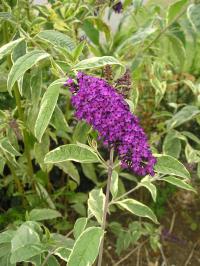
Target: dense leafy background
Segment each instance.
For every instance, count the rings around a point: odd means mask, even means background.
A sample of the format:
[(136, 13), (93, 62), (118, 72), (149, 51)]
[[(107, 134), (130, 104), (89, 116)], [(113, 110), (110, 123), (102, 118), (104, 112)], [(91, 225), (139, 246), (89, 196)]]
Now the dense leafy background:
[[(199, 136), (200, 116), (200, 85), (199, 81), (200, 61), (199, 43), (200, 29), (200, 5), (197, 1), (181, 0), (162, 3), (152, 0), (145, 4), (139, 0), (124, 0), (121, 14), (115, 14), (113, 7), (118, 1), (91, 0), (49, 1), (49, 5), (33, 5), (26, 0), (10, 1), (2, 0), (0, 4), (0, 166), (0, 230), (0, 264), (9, 266), (29, 262), (33, 265), (58, 265), (81, 266), (92, 265), (97, 258), (100, 243), (104, 233), (101, 228), (105, 198), (108, 152), (98, 141), (97, 133), (83, 121), (77, 121), (74, 117), (74, 111), (70, 103), (70, 91), (63, 85), (68, 76), (73, 76), (80, 70), (106, 79), (105, 69), (110, 65), (111, 77), (110, 82), (120, 91), (119, 79), (129, 69), (131, 80), (127, 100), (131, 111), (138, 115), (148, 137), (153, 151), (157, 159), (154, 177), (148, 176), (141, 178), (121, 169), (116, 156), (111, 181), (111, 196), (109, 207), (109, 222), (107, 226), (108, 235), (115, 241), (115, 256), (119, 256), (131, 246), (139, 247), (143, 240), (148, 241), (152, 249), (160, 251), (164, 260), (161, 236), (162, 224), (157, 224), (164, 212), (165, 204), (178, 189), (184, 189), (194, 196), (198, 189), (198, 180), (200, 176), (200, 140)], [(116, 217), (123, 212), (129, 212), (134, 215), (124, 223)]]

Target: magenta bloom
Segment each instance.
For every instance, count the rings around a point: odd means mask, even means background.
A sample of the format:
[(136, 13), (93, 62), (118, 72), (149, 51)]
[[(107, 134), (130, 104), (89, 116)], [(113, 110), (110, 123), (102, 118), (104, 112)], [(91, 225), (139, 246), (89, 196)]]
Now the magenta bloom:
[(114, 9), (115, 13), (121, 13), (123, 8), (122, 2), (121, 1), (117, 2), (113, 7), (113, 11)]
[(94, 129), (98, 131), (100, 140), (103, 140), (104, 145), (108, 146), (109, 148), (113, 147), (117, 153), (121, 162), (122, 167), (130, 170), (138, 175), (143, 176), (147, 174), (154, 175), (153, 168), (157, 160), (153, 156), (149, 147), (146, 136), (142, 128), (140, 127), (138, 118), (130, 112), (128, 104), (125, 101), (122, 95), (118, 94), (115, 89), (104, 80), (99, 78), (83, 74), (84, 73), (78, 73), (77, 77), (77, 81), (73, 82), (70, 78), (65, 84), (69, 86), (72, 93), (72, 104), (76, 110), (75, 114), (77, 118), (81, 120), (84, 119), (88, 124), (92, 125)]

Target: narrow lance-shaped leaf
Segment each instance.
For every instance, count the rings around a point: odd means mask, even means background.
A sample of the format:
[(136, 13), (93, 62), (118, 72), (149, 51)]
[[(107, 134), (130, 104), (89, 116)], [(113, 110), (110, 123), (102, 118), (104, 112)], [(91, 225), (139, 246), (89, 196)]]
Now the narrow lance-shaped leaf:
[(53, 113), (52, 116), (50, 123), (57, 131), (69, 131), (69, 127), (66, 120), (64, 115), (62, 111), (58, 106), (59, 105), (56, 105)]
[(17, 44), (14, 48), (11, 55), (12, 63), (14, 63), (19, 57), (20, 59), (20, 57), (25, 55), (27, 51), (27, 45), (26, 41), (22, 39), (23, 40), (18, 43)]
[(88, 206), (88, 211), (89, 215), (91, 212), (95, 217), (99, 223), (100, 224), (102, 223), (103, 215), (104, 206), (105, 200), (105, 196), (102, 190), (103, 189), (94, 189), (89, 193)]
[(199, 114), (200, 114), (200, 111), (198, 107), (196, 106), (194, 106), (188, 105), (184, 107), (174, 115), (171, 119), (167, 121), (167, 125), (168, 129), (171, 129), (177, 127), (186, 122), (192, 119)]
[(64, 161), (66, 162), (61, 162), (56, 164), (57, 166), (67, 174), (78, 184), (80, 183), (80, 178), (79, 173), (74, 164), (70, 161)]
[(193, 4), (189, 5), (189, 6), (187, 10), (187, 15), (190, 22), (192, 26), (195, 31), (200, 32), (200, 18), (199, 14), (200, 10), (200, 4)]
[(171, 4), (168, 9), (167, 14), (167, 22), (168, 24), (172, 22), (173, 22), (173, 21), (181, 11), (183, 7), (187, 4), (188, 0), (178, 0), (180, 1), (176, 1), (176, 2)]
[(30, 85), (31, 89), (31, 101), (34, 107), (36, 107), (38, 105), (41, 93), (42, 85), (42, 72), (40, 71), (36, 73), (31, 77)]
[(10, 243), (4, 243), (4, 244), (0, 246), (0, 262), (1, 264), (0, 265), (6, 265), (1, 263), (3, 262), (5, 262), (5, 258), (10, 259), (9, 256), (10, 258), (9, 254), (10, 256)]
[(46, 155), (44, 160), (46, 164), (47, 163), (57, 163), (67, 161), (74, 161), (82, 163), (87, 163), (98, 162), (99, 160), (97, 155), (89, 149), (85, 148), (86, 145), (83, 147), (80, 146), (75, 144), (68, 144), (59, 147), (54, 150), (53, 150)]
[(77, 239), (85, 229), (85, 228), (87, 224), (88, 219), (84, 217), (80, 217), (82, 218), (77, 219), (74, 226), (73, 232), (75, 239)]
[(157, 107), (158, 105), (164, 96), (166, 89), (166, 82), (164, 81), (161, 82), (156, 78), (152, 79), (150, 79), (150, 82), (153, 87), (155, 90), (155, 101)]
[[(17, 60), (17, 59), (23, 56), (27, 53), (27, 44), (25, 40), (23, 40), (17, 44), (14, 48), (11, 54), (11, 58), (13, 65)], [(26, 78), (25, 80), (23, 75), (22, 77), (18, 79), (20, 80), (17, 80), (19, 91), (22, 96), (23, 96), (24, 90), (23, 92), (23, 87), (28, 88), (30, 87), (28, 83), (26, 85)], [(29, 83), (29, 78), (28, 81)]]
[(52, 256), (48, 257), (48, 259), (45, 264), (47, 266), (60, 266), (60, 264), (56, 258), (55, 256), (51, 255)]
[(115, 202), (115, 204), (116, 204), (132, 213), (140, 217), (145, 217), (151, 219), (153, 222), (158, 223), (157, 219), (155, 215), (151, 209), (142, 203), (133, 199), (126, 199), (124, 200)]
[(31, 210), (31, 213), (30, 211), (29, 216), (30, 220), (35, 221), (39, 221), (52, 219), (56, 218), (61, 217), (61, 214), (56, 210), (50, 209), (44, 208), (46, 209), (35, 209)]
[(4, 170), (4, 165), (5, 167), (6, 162), (5, 158), (0, 155), (0, 174), (2, 174)]
[(169, 44), (171, 44), (171, 50), (168, 52), (172, 62), (181, 69), (184, 67), (185, 60), (186, 58), (186, 54), (184, 46), (181, 40), (173, 34), (168, 34), (166, 35), (169, 41)]
[(188, 163), (196, 163), (200, 162), (200, 150), (193, 149), (191, 145), (190, 146), (188, 142), (185, 147), (185, 155)]
[(53, 82), (47, 89), (47, 90), (43, 96), (41, 103), (39, 112), (35, 125), (35, 135), (38, 140), (41, 141), (43, 135), (49, 123), (56, 105), (58, 98), (60, 90), (60, 88), (62, 85), (64, 81), (63, 79)]
[(0, 12), (0, 21), (9, 21), (11, 23), (16, 24), (16, 20), (15, 22), (16, 17), (15, 17), (9, 12)]
[(111, 185), (110, 190), (113, 197), (114, 199), (117, 195), (118, 193), (118, 189), (119, 183), (118, 185), (119, 179), (119, 177), (117, 172), (115, 171), (112, 172), (111, 181)]
[(55, 30), (46, 30), (37, 34), (37, 37), (46, 41), (54, 46), (60, 47), (62, 48), (66, 48), (70, 50), (73, 50), (75, 47), (75, 45), (73, 41), (70, 37), (65, 34)]
[(148, 177), (143, 178), (139, 184), (137, 185), (145, 187), (150, 192), (152, 197), (155, 203), (157, 195), (157, 190), (155, 185), (150, 181), (149, 176), (146, 176)]
[(122, 44), (118, 46), (117, 51), (119, 51), (124, 48), (124, 46), (131, 44), (134, 44), (135, 45), (140, 43), (144, 41), (157, 30), (156, 28), (151, 25), (149, 26), (148, 26), (144, 28), (142, 28), (133, 34), (131, 37), (127, 38), (126, 39)]
[(192, 133), (188, 131), (182, 131), (181, 134), (185, 136), (198, 144), (200, 144), (200, 140), (197, 136)]
[(0, 61), (5, 55), (9, 55), (7, 54), (11, 53), (12, 49), (20, 42), (25, 38), (19, 38), (19, 39), (12, 41), (4, 45), (0, 48)]
[(83, 23), (82, 28), (83, 30), (89, 38), (95, 45), (99, 45), (99, 32), (93, 25), (90, 21), (86, 20)]
[(46, 201), (46, 202), (50, 208), (55, 209), (55, 207), (54, 203), (51, 198), (47, 191), (42, 184), (38, 183), (37, 182), (36, 191), (37, 193), (42, 200)]
[(13, 156), (21, 156), (21, 154), (15, 149), (7, 138), (3, 138), (0, 142), (0, 148), (2, 149), (7, 153), (8, 153)]
[(154, 168), (156, 172), (163, 174), (173, 175), (182, 177), (183, 178), (190, 178), (190, 175), (188, 171), (183, 164), (178, 161), (178, 160), (173, 157), (166, 155), (156, 155), (157, 157), (157, 162)]
[(78, 142), (82, 143), (86, 143), (88, 135), (89, 129), (90, 131), (91, 126), (87, 124), (87, 123), (83, 121), (79, 121), (76, 126), (74, 130), (73, 129), (73, 134), (72, 139), (73, 143), (77, 143)]
[(93, 164), (83, 164), (81, 165), (84, 175), (96, 184), (98, 183), (97, 174), (96, 176), (95, 167)]
[(104, 233), (102, 229), (97, 227), (91, 227), (87, 229), (78, 237), (78, 238), (75, 243), (72, 251), (69, 258), (68, 265), (69, 266), (89, 266), (93, 265), (94, 262), (98, 255), (100, 243)]
[(20, 226), (15, 235), (11, 241), (11, 247), (12, 245), (11, 252), (11, 263), (15, 263), (23, 261), (25, 261), (30, 258), (34, 256), (43, 252), (43, 247), (40, 241), (39, 234), (32, 228), (34, 227), (29, 226), (29, 223), (25, 223)]
[(81, 61), (73, 67), (76, 70), (80, 70), (94, 68), (102, 67), (106, 65), (118, 65), (122, 67), (124, 70), (124, 67), (122, 63), (120, 62), (115, 58), (111, 56), (105, 56), (101, 57), (94, 57), (87, 59)]
[(197, 175), (199, 179), (200, 177), (200, 161), (197, 165)]
[(57, 248), (54, 252), (54, 255), (58, 256), (58, 257), (67, 262), (69, 258), (70, 252), (71, 254), (71, 249), (62, 247)]
[(8, 90), (11, 93), (12, 88), (15, 82), (21, 78), (25, 72), (38, 62), (50, 56), (48, 53), (38, 50), (34, 50), (17, 59), (13, 65), (8, 76), (7, 84)]
[(7, 230), (1, 233), (0, 234), (0, 244), (6, 243), (10, 243), (15, 234), (16, 231), (12, 230)]
[(167, 155), (169, 155), (173, 157), (178, 158), (180, 154), (181, 150), (181, 142), (179, 138), (178, 137), (177, 131), (171, 129), (165, 137), (163, 145), (163, 153)]
[(184, 180), (182, 180), (173, 176), (169, 176), (159, 179), (167, 182), (171, 184), (181, 188), (187, 190), (191, 191), (196, 192), (194, 188)]
[(11, 255), (9, 251), (8, 253), (9, 249), (9, 245), (8, 247), (6, 246), (5, 246), (7, 249), (7, 254), (5, 256), (1, 256), (0, 259), (0, 265), (9, 266), (16, 266), (15, 262), (13, 265), (10, 261), (10, 259)]

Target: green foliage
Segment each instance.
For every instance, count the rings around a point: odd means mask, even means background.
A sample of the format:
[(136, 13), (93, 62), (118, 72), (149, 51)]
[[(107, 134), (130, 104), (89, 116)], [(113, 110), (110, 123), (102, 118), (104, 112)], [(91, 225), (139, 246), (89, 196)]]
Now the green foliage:
[(40, 142), (43, 135), (49, 123), (55, 108), (58, 98), (59, 94), (59, 90), (62, 84), (63, 84), (63, 80), (59, 81), (54, 82), (48, 87), (46, 92), (44, 94), (41, 101), (41, 104), (37, 119), (35, 123), (35, 135), (39, 142)]
[(170, 156), (164, 155), (160, 155), (162, 156), (157, 157), (157, 163), (155, 167), (156, 172), (163, 174), (168, 174), (178, 176), (185, 178), (190, 178), (190, 175), (186, 168), (185, 168), (183, 164), (182, 164), (176, 159)]
[(46, 164), (47, 163), (58, 163), (66, 161), (74, 161), (83, 163), (87, 163), (98, 162), (99, 160), (97, 155), (89, 146), (76, 144), (68, 144), (59, 147), (52, 151), (47, 154), (44, 160)]
[(116, 58), (109, 56), (104, 56), (102, 57), (94, 57), (87, 59), (83, 60), (74, 66), (74, 70), (78, 70), (91, 69), (102, 67), (108, 65), (120, 65), (124, 71), (124, 67)]
[(103, 213), (105, 201), (105, 195), (103, 193), (102, 189), (94, 189), (89, 193), (88, 206), (88, 216), (92, 215), (90, 214), (94, 215), (97, 220), (99, 224), (102, 224), (103, 220)]
[(29, 214), (29, 219), (32, 221), (39, 221), (51, 219), (59, 217), (61, 217), (61, 215), (58, 211), (50, 209), (33, 209)]
[(25, 39), (23, 38), (19, 38), (19, 39), (12, 41), (8, 43), (7, 43), (0, 48), (0, 59), (1, 59), (8, 54), (10, 54), (14, 47), (23, 40)]
[[(131, 246), (140, 244), (141, 239), (146, 238), (153, 251), (161, 248), (159, 219), (164, 212), (165, 205), (175, 190), (184, 189), (191, 193), (198, 192), (197, 184), (200, 177), (200, 141), (199, 137), (200, 115), (200, 84), (199, 80), (200, 68), (199, 36), (200, 28), (200, 5), (186, 0), (177, 0), (170, 4), (160, 5), (153, 0), (145, 4), (141, 1), (123, 0), (123, 12), (119, 15), (114, 13), (111, 1), (48, 1), (49, 5), (35, 5), (24, 0), (3, 1), (0, 5), (0, 167), (0, 196), (2, 200), (0, 207), (0, 227), (3, 231), (0, 235), (0, 265), (14, 266), (18, 264), (25, 265), (29, 262), (35, 266), (56, 266), (62, 263), (72, 266), (88, 266), (94, 264), (98, 256), (102, 239), (108, 236), (108, 230), (116, 237), (116, 253), (119, 255)], [(107, 79), (116, 89), (121, 90), (117, 80), (122, 77), (126, 70), (130, 71), (129, 93), (126, 99), (131, 111), (139, 116), (141, 123), (149, 137), (151, 148), (157, 158), (154, 176), (139, 177), (121, 168), (116, 153), (110, 154), (115, 158), (110, 170), (109, 151), (98, 138), (98, 133), (84, 121), (77, 121), (71, 102), (71, 94), (68, 88), (64, 86), (67, 77), (74, 77), (79, 70), (95, 76)], [(121, 211), (129, 213), (132, 222), (123, 221), (123, 226), (116, 218)], [(104, 209), (110, 216), (106, 226)], [(138, 190), (147, 197), (140, 197), (140, 193), (130, 194)], [(108, 183), (107, 193), (105, 188)]]
[(142, 217), (146, 217), (150, 219), (154, 222), (156, 223), (158, 222), (156, 217), (150, 208), (140, 202), (137, 201), (133, 199), (123, 199), (125, 200), (117, 201), (116, 204), (125, 209), (138, 216)]
[(38, 50), (34, 50), (34, 51), (28, 53), (18, 58), (14, 63), (12, 67), (8, 76), (7, 84), (8, 90), (11, 93), (12, 88), (16, 81), (18, 81), (24, 74), (24, 73), (38, 62), (41, 60), (46, 58), (50, 56), (49, 54)]
[(98, 254), (99, 246), (104, 233), (101, 228), (95, 227), (90, 227), (83, 231), (75, 242), (74, 246), (69, 257), (68, 265), (71, 266), (79, 265), (81, 266), (88, 265), (88, 266), (93, 264)]
[(186, 182), (186, 181), (178, 179), (178, 178), (171, 176), (166, 176), (168, 177), (164, 177), (163, 180), (176, 186), (187, 190), (195, 191), (193, 187)]

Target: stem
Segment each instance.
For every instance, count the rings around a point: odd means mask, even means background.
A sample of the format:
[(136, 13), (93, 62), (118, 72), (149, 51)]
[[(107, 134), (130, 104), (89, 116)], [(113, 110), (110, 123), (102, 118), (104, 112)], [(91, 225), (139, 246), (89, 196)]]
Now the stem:
[[(121, 199), (127, 196), (133, 192), (141, 187), (140, 183), (139, 185), (138, 183), (135, 187), (125, 193), (120, 196), (116, 198), (115, 197), (115, 201), (114, 199), (110, 204), (112, 204)], [(162, 182), (162, 177), (165, 175), (162, 175), (158, 178), (156, 175), (155, 177), (151, 179), (151, 182), (158, 181), (156, 180), (161, 180)], [(114, 166), (113, 170), (115, 168)]]
[(26, 3), (26, 8), (27, 16), (30, 22), (31, 19), (30, 10), (30, 4), (29, 0), (27, 0)]
[(75, 7), (75, 12), (77, 10), (81, 3), (81, 0), (78, 0)]
[[(23, 129), (24, 143), (25, 148), (24, 152), (27, 159), (28, 167), (27, 171), (32, 181), (33, 179), (33, 168), (31, 158), (29, 143), (28, 134), (26, 130), (27, 129)], [(20, 119), (24, 124), (25, 122), (25, 120), (23, 110), (21, 104), (21, 99), (17, 83), (15, 83), (14, 88), (14, 94), (16, 102), (18, 113)]]
[(18, 193), (19, 191), (23, 196), (24, 192), (23, 186), (22, 186), (20, 181), (16, 174), (15, 170), (12, 164), (13, 163), (8, 162), (10, 161), (8, 159), (7, 162), (6, 162), (8, 166), (10, 169), (12, 175), (14, 179), (15, 185), (17, 189)]
[[(30, 152), (28, 136), (26, 129), (23, 129), (23, 133), (25, 150), (25, 155), (27, 159), (28, 165), (28, 171), (27, 171), (31, 179), (33, 180), (33, 169)], [(25, 124), (24, 114), (23, 111), (21, 103), (21, 97), (19, 92), (18, 85), (16, 82), (14, 85), (14, 94), (18, 112), (19, 117), (21, 121)], [(9, 38), (8, 34), (9, 30), (8, 24), (6, 21), (3, 28), (3, 35), (5, 43), (7, 43), (9, 42)], [(10, 69), (12, 66), (12, 62), (10, 57), (8, 55), (7, 60), (7, 62)], [(7, 11), (6, 7), (5, 6), (5, 11)]]
[(51, 252), (49, 251), (43, 262), (41, 266), (45, 266), (47, 263), (49, 259), (50, 258), (54, 251), (54, 249), (52, 253), (52, 250)]
[(139, 249), (143, 248), (141, 247), (145, 245), (148, 240), (147, 238), (145, 241), (144, 241), (140, 244), (134, 249), (131, 250), (126, 256), (121, 259), (116, 263), (112, 266), (117, 266), (121, 264), (121, 266), (123, 262), (124, 264), (124, 261), (130, 257), (133, 253)]
[(130, 194), (136, 190), (141, 186), (138, 185), (136, 186), (122, 195), (116, 198), (113, 202), (115, 202), (125, 197)]
[[(103, 220), (101, 228), (105, 231), (106, 225), (106, 221), (107, 215), (109, 204), (109, 196), (111, 183), (111, 179), (113, 170), (113, 163), (114, 149), (112, 148), (111, 147), (110, 156), (108, 167), (108, 177), (106, 191), (106, 196), (105, 200), (103, 216)], [(98, 266), (101, 266), (102, 264), (103, 251), (104, 243), (104, 236), (103, 236), (100, 247), (98, 261)]]
[(177, 15), (172, 22), (165, 27), (150, 43), (140, 52), (137, 54), (143, 53), (151, 47), (153, 43), (154, 44), (169, 28), (174, 24), (172, 23), (176, 22), (186, 11), (188, 6), (185, 7), (187, 8), (184, 8), (182, 12)]

